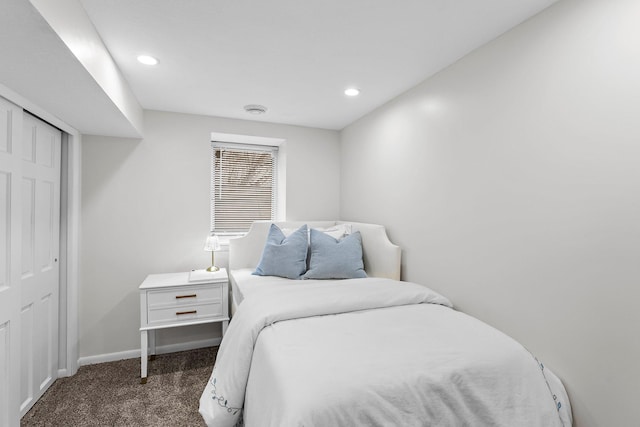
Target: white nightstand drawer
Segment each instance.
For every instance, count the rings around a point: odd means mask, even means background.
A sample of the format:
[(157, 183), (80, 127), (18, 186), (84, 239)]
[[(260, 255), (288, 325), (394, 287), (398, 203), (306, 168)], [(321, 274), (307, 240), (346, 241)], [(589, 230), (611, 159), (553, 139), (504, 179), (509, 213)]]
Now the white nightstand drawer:
[(193, 286), (183, 289), (174, 289), (151, 291), (148, 292), (148, 304), (150, 308), (160, 306), (178, 306), (208, 302), (212, 300), (222, 301), (222, 285), (209, 285), (207, 286)]
[(223, 316), (223, 309), (222, 300), (217, 300), (206, 304), (186, 305), (182, 305), (179, 307), (169, 307), (153, 309), (149, 309), (148, 320), (150, 325), (164, 323), (173, 323), (183, 321), (191, 321), (219, 317)]

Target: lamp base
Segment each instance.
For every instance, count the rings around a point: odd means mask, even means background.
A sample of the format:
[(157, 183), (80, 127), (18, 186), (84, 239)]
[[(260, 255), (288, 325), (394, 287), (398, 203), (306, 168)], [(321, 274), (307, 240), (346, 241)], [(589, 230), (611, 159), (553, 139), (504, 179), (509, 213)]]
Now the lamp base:
[(211, 272), (216, 272), (220, 270), (220, 268), (214, 265), (212, 265), (212, 266), (206, 269), (206, 271)]

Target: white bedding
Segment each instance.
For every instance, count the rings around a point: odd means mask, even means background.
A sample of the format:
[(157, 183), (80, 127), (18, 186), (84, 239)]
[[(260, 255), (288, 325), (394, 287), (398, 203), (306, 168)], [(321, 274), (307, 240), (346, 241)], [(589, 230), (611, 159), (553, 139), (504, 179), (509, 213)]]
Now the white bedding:
[(255, 269), (244, 268), (242, 269), (231, 270), (230, 274), (232, 285), (232, 292), (235, 306), (239, 305), (248, 295), (257, 295), (263, 292), (270, 292), (276, 289), (290, 289), (296, 287), (307, 286), (316, 283), (327, 283), (327, 280), (318, 280), (314, 279), (296, 280), (274, 276), (261, 276), (252, 274)]
[(421, 285), (376, 278), (305, 283), (301, 286), (276, 285), (245, 296), (222, 342), (213, 372), (200, 401), (200, 411), (209, 426), (234, 426), (243, 414), (246, 426), (430, 425), (447, 426), (570, 426), (571, 422), (568, 400), (560, 382), (517, 342), (480, 321), (451, 309), (447, 299)]
[(240, 304), (247, 296), (267, 290), (285, 288), (304, 284), (308, 281), (295, 280), (273, 276), (263, 276), (251, 275), (255, 269), (244, 268), (231, 271), (230, 274), (232, 285), (232, 293), (236, 306)]

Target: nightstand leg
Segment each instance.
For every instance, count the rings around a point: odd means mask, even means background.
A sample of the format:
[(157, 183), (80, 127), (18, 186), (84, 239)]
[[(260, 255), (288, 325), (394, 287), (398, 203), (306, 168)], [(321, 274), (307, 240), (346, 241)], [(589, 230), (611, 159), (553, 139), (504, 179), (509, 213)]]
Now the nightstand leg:
[(141, 384), (146, 384), (147, 380), (147, 363), (148, 341), (148, 332), (145, 330), (141, 332)]
[(156, 331), (154, 330), (150, 330), (149, 333), (149, 344), (150, 350), (149, 352), (150, 356), (150, 360), (154, 360), (156, 352)]
[(222, 324), (222, 336), (224, 336), (226, 332), (228, 325), (229, 322), (227, 321), (223, 321)]

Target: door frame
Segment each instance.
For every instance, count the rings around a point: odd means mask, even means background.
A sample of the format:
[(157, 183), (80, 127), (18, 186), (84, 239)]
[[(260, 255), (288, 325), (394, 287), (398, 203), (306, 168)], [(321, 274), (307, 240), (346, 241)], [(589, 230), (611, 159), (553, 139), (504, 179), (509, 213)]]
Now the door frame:
[(59, 358), (58, 377), (72, 376), (77, 372), (79, 364), (78, 333), (80, 270), (80, 253), (79, 249), (80, 241), (81, 209), (81, 134), (77, 130), (27, 99), (0, 83), (0, 95), (12, 103), (38, 117), (63, 131), (61, 167), (61, 177), (60, 254), (59, 327)]

